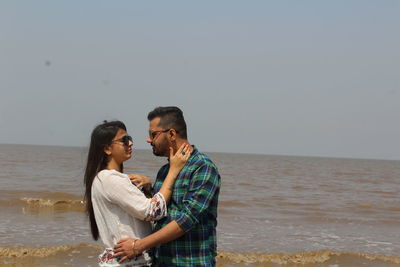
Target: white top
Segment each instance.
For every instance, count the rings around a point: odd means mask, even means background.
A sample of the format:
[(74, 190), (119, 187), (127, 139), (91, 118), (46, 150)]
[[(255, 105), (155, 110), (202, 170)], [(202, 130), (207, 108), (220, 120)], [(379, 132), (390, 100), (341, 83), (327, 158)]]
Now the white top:
[[(158, 193), (152, 198), (148, 198), (132, 183), (127, 175), (114, 170), (103, 170), (98, 173), (93, 182), (91, 190), (92, 196), (91, 195), (95, 218), (101, 240), (107, 248), (112, 248), (120, 239), (129, 237), (137, 239), (143, 238), (151, 233), (151, 224), (147, 221), (158, 220), (165, 216), (167, 212), (165, 200), (162, 194)], [(142, 261), (143, 257), (138, 257), (138, 263)], [(149, 255), (144, 255), (146, 259)]]

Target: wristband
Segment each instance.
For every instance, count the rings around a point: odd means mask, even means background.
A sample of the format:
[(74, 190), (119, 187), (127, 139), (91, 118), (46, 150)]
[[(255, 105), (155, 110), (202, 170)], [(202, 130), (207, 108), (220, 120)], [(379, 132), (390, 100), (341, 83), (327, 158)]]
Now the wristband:
[(137, 240), (138, 239), (134, 239), (132, 243), (132, 251), (134, 255), (134, 260), (138, 259), (137, 258), (136, 252), (137, 253), (135, 249), (135, 244)]

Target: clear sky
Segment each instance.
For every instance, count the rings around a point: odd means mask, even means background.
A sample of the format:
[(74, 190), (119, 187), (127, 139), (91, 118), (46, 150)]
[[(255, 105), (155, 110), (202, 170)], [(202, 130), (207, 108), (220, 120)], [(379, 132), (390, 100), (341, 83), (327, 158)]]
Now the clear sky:
[(119, 119), (126, 123), (137, 148), (149, 148), (145, 142), (148, 126), (146, 114), (156, 106), (177, 105), (183, 109), (188, 124), (189, 140), (204, 151), (388, 159), (400, 159), (400, 1), (350, 1), (172, 1), (13, 1), (2, 0), (0, 6), (0, 143), (42, 144), (72, 146), (88, 146), (90, 131), (102, 120)]

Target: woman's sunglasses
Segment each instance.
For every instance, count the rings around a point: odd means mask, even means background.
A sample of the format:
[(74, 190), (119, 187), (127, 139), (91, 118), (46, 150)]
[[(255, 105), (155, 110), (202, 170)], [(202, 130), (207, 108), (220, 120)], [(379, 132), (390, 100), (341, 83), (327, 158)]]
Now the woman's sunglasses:
[(122, 138), (111, 141), (114, 142), (121, 142), (124, 144), (122, 145), (129, 146), (129, 142), (133, 142), (133, 140), (131, 136), (127, 135), (123, 136)]

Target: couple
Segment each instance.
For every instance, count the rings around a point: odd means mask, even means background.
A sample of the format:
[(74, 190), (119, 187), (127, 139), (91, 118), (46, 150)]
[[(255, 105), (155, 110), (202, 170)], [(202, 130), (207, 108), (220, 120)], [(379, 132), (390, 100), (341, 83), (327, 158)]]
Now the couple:
[[(139, 175), (127, 175), (123, 173), (123, 162), (131, 158), (133, 141), (127, 133), (125, 125), (119, 121), (106, 122), (96, 127), (92, 134), (84, 180), (86, 188), (85, 195), (87, 212), (89, 216), (92, 235), (95, 240), (100, 237), (106, 247), (105, 251), (99, 256), (99, 266), (210, 266), (215, 266), (216, 246), (217, 205), (220, 186), (220, 176), (216, 167), (210, 159), (188, 143), (186, 125), (182, 111), (176, 107), (159, 107), (148, 113), (149, 127), (149, 136), (146, 141), (152, 146), (154, 155), (168, 157), (169, 162), (160, 169), (153, 187), (147, 177)], [(150, 221), (153, 221), (153, 230)]]

